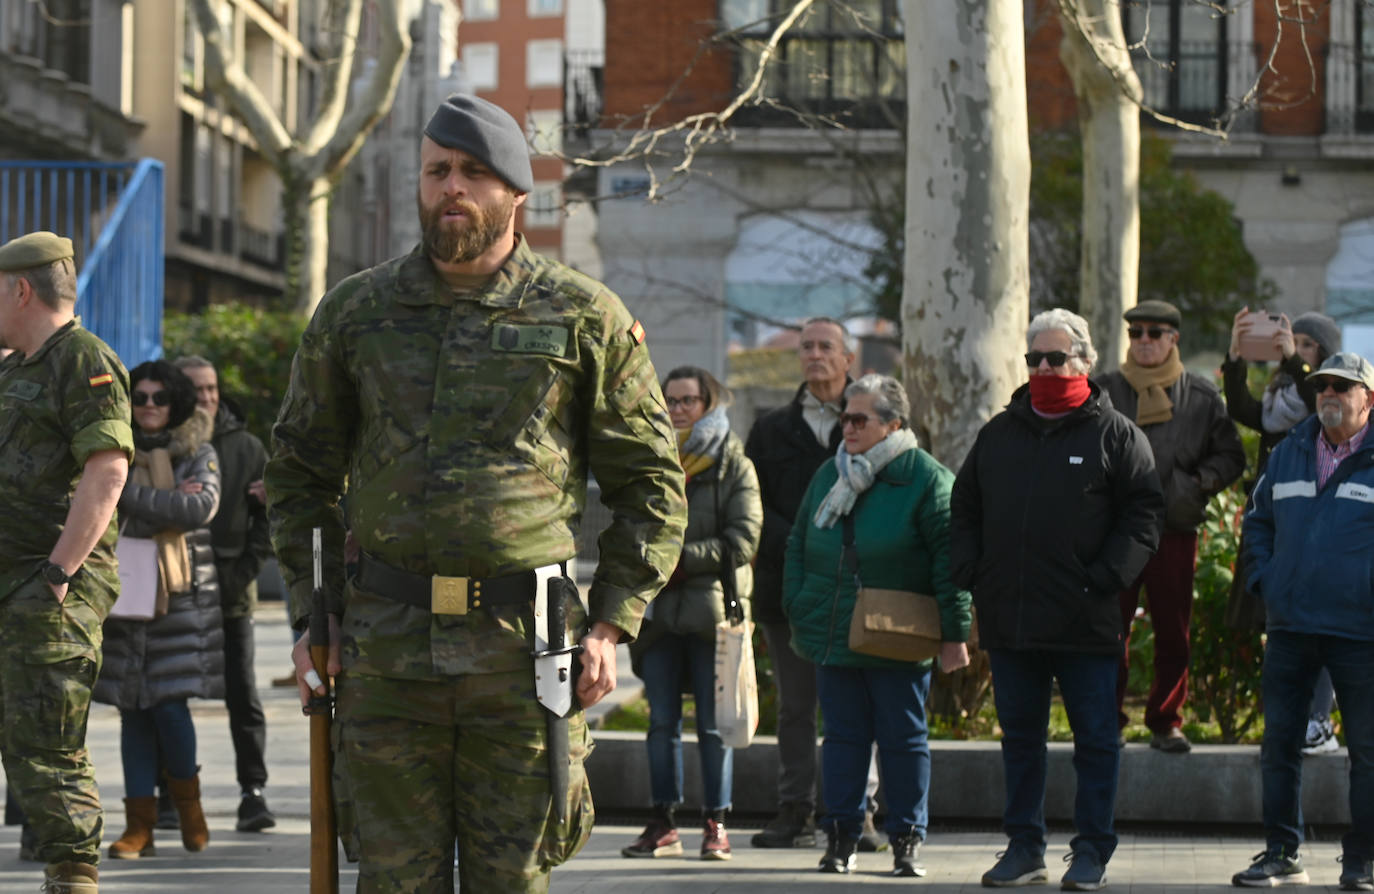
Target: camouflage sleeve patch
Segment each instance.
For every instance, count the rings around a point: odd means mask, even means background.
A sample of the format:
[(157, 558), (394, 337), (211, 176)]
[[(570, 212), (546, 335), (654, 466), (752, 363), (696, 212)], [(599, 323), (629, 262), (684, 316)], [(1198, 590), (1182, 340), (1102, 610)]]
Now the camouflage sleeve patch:
[(628, 331), (631, 339), (638, 345), (642, 345), (645, 339), (646, 335), (643, 325), (639, 320), (635, 321)]
[(109, 385), (113, 382), (113, 375), (108, 372), (89, 377), (89, 384), (92, 388)]

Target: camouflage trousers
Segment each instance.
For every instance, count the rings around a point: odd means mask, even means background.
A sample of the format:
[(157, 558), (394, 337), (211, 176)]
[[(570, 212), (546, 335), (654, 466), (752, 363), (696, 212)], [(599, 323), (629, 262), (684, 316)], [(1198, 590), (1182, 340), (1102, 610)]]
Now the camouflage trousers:
[(545, 743), (547, 738), (545, 713), (534, 698), (532, 666), (516, 672), (460, 675), (440, 681), (395, 679), (345, 673), (338, 682), (336, 721), (337, 739), (335, 777), (339, 785), (341, 833), (351, 825), (360, 864), (357, 891), (361, 894), (427, 894), (453, 891), (455, 843), (458, 851), (460, 890), (467, 894), (547, 892), (551, 868), (573, 857), (589, 838), (594, 817), (590, 790), (583, 765), (592, 745), (581, 711), (569, 718), (569, 817), (561, 824), (553, 814)]
[(69, 862), (98, 863), (103, 820), (93, 767), (85, 744), (92, 690), (101, 661), (102, 616), (74, 585), (60, 606), (45, 581), (35, 574), (8, 595), (0, 595), (0, 753), (7, 779), (38, 838), (37, 859), (46, 863)]

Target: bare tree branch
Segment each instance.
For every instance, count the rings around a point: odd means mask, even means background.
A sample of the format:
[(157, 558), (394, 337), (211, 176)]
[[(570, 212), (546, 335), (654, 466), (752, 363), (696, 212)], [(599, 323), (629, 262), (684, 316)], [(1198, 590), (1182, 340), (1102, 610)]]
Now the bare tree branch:
[(343, 114), (357, 51), (362, 14), (362, 0), (336, 0), (327, 6), (329, 20), (323, 32), (330, 35), (330, 51), (322, 61), (323, 94), (316, 118), (303, 142), (307, 151), (315, 152), (329, 140)]
[(205, 77), (207, 87), (223, 97), (254, 137), (263, 156), (274, 165), (279, 165), (293, 143), (292, 137), (267, 99), (247, 75), (233, 48), (233, 34), (227, 30), (219, 15), (224, 0), (190, 0), (196, 17), (205, 50)]

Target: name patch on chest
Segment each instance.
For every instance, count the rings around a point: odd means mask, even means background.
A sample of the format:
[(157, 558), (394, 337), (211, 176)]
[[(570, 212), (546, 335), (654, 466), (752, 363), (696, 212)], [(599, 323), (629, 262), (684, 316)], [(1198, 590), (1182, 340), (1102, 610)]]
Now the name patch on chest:
[(1367, 486), (1351, 482), (1346, 482), (1339, 485), (1335, 495), (1336, 499), (1349, 499), (1367, 503), (1374, 503), (1374, 490)]
[(566, 356), (570, 334), (568, 329), (560, 326), (517, 324), (497, 324), (493, 331), (491, 345), (492, 350), (516, 353), (537, 353), (561, 358)]
[(42, 385), (36, 382), (30, 381), (18, 381), (9, 385), (5, 392), (5, 396), (25, 401), (30, 401), (37, 397), (42, 391)]

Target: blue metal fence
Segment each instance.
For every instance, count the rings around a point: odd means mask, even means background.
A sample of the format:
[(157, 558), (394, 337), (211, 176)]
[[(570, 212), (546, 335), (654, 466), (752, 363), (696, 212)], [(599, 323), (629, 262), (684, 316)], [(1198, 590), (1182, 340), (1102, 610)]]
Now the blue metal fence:
[(129, 367), (160, 356), (164, 277), (163, 167), (160, 161), (145, 159), (136, 163), (0, 161), (0, 243), (35, 230), (49, 230), (72, 238), (79, 272), (77, 311), (86, 327), (106, 341)]

